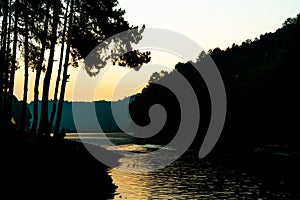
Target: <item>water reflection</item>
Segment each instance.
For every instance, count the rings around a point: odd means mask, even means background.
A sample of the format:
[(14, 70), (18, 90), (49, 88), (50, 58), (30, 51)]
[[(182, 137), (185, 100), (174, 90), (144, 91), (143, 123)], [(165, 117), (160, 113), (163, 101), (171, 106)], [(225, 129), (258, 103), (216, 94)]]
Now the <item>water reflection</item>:
[(110, 170), (113, 181), (118, 187), (114, 199), (219, 199), (285, 199), (285, 194), (275, 194), (263, 189), (263, 184), (254, 177), (250, 176), (246, 173), (239, 173), (235, 171), (227, 171), (221, 167), (215, 166), (209, 163), (200, 160), (191, 154), (186, 154), (178, 160), (165, 168), (153, 172), (137, 173), (128, 171), (120, 170), (120, 168), (126, 168), (128, 162), (133, 159), (136, 167), (144, 166), (145, 162), (141, 159), (138, 161), (131, 156), (126, 156), (119, 161), (125, 165)]
[[(220, 166), (216, 166), (201, 160), (194, 154), (190, 152), (186, 154), (167, 167), (151, 172), (144, 172), (140, 173), (132, 172), (132, 167), (137, 171), (147, 171), (152, 163), (146, 157), (140, 156), (145, 152), (159, 148), (164, 148), (156, 145), (139, 145), (131, 144), (132, 140), (128, 135), (121, 133), (110, 133), (105, 136), (103, 133), (84, 133), (80, 134), (76, 133), (67, 135), (67, 139), (77, 140), (101, 146), (114, 151), (122, 150), (123, 151), (139, 152), (139, 157), (134, 154), (125, 154), (119, 161), (121, 165), (109, 171), (115, 185), (118, 187), (114, 197), (115, 200), (126, 199), (132, 200), (155, 199), (201, 199), (205, 200), (218, 199), (256, 200), (273, 199), (271, 200), (287, 199), (288, 195), (284, 193), (279, 193), (268, 191), (258, 179), (243, 172), (229, 171)], [(114, 143), (119, 146), (105, 146), (104, 138), (107, 136)], [(165, 158), (156, 158), (160, 160)]]

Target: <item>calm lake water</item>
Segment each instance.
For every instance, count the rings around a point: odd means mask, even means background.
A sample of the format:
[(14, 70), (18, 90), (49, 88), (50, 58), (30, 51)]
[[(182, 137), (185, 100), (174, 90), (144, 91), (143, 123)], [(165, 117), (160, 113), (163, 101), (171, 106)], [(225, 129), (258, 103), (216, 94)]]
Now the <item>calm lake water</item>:
[[(273, 191), (268, 191), (261, 181), (255, 177), (248, 175), (247, 173), (224, 169), (222, 166), (216, 166), (210, 163), (205, 162), (201, 160), (192, 153), (186, 154), (165, 168), (150, 172), (142, 172), (138, 173), (130, 171), (131, 167), (140, 168), (147, 168), (147, 160), (140, 156), (138, 158), (134, 155), (125, 153), (123, 158), (119, 159), (120, 166), (114, 168), (109, 171), (114, 183), (118, 187), (116, 191), (114, 199), (180, 199), (232, 199), (230, 200), (239, 199), (249, 200), (258, 199), (286, 199), (287, 195), (283, 193), (277, 193)], [(159, 146), (151, 144), (143, 145), (139, 145), (133, 144), (133, 139), (122, 133), (106, 133), (111, 141), (118, 145), (120, 149), (142, 153), (152, 148), (164, 148)], [(99, 145), (107, 149), (118, 151), (117, 147), (105, 145), (104, 141), (105, 135), (102, 133), (81, 133), (80, 137), (83, 142)], [(75, 134), (67, 134), (67, 139), (79, 140), (77, 133)]]

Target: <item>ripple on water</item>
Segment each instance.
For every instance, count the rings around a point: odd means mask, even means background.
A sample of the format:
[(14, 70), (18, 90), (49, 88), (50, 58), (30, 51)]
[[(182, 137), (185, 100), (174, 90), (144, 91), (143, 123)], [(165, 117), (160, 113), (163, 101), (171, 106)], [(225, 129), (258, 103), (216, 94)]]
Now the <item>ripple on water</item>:
[(110, 174), (114, 182), (118, 187), (116, 192), (115, 199), (219, 199), (262, 199), (282, 199), (286, 194), (275, 194), (269, 193), (263, 189), (261, 182), (245, 173), (240, 173), (233, 171), (229, 171), (222, 168), (200, 160), (195, 156), (186, 154), (165, 168), (150, 172), (132, 172), (124, 169), (132, 167), (142, 168), (151, 163), (139, 156), (137, 160), (134, 155), (125, 155), (125, 157), (120, 160), (121, 166), (110, 170)]

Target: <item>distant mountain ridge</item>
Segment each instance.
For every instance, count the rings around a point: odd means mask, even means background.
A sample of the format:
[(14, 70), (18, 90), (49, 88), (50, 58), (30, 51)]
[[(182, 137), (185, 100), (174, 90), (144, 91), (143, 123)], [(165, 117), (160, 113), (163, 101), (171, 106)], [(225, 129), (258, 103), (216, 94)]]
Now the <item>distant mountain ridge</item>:
[[(117, 109), (116, 115), (120, 120), (123, 126), (129, 127), (130, 123), (130, 117), (123, 108), (128, 100), (131, 102), (135, 99), (135, 95), (128, 97), (121, 100), (115, 101), (107, 101), (101, 100), (103, 101), (87, 102), (73, 102), (65, 101), (63, 105), (62, 117), (60, 125), (60, 129), (65, 128), (69, 132), (95, 132), (99, 131), (97, 126), (90, 125), (89, 121), (90, 117), (90, 113), (82, 112), (83, 117), (86, 121), (82, 122), (87, 125), (81, 130), (76, 130), (72, 109), (73, 105), (76, 104), (75, 106), (83, 110), (83, 111), (92, 104), (94, 104), (96, 112), (97, 117), (102, 130), (105, 131), (121, 131), (121, 130), (116, 123), (112, 114), (111, 106), (113, 105), (115, 109)], [(53, 101), (51, 99), (48, 104), (48, 111), (49, 119), (52, 109), (52, 105)], [(33, 101), (28, 104), (29, 112), (33, 113)], [(38, 101), (38, 108), (40, 112), (42, 102)], [(53, 121), (56, 122), (56, 116)], [(31, 119), (31, 124), (34, 119)], [(52, 127), (54, 129), (54, 123)]]

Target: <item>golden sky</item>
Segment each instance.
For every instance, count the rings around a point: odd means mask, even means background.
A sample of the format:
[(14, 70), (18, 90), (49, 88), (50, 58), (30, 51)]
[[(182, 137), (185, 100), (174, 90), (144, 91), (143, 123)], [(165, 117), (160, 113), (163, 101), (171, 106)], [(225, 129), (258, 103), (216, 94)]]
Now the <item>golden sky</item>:
[[(118, 66), (110, 65), (102, 69), (99, 75), (92, 77), (89, 76), (82, 67), (76, 68), (69, 67), (70, 78), (66, 88), (65, 100), (72, 101), (114, 100), (118, 100), (136, 93), (140, 91), (147, 83), (150, 77), (154, 72), (164, 70), (171, 71), (178, 62), (183, 62), (183, 60), (174, 55), (159, 51), (152, 51), (150, 63), (146, 64), (138, 71), (131, 69)], [(24, 70), (22, 67), (16, 71), (15, 86), (15, 95), (20, 100), (22, 99), (23, 91), (23, 84)], [(51, 84), (49, 92), (49, 99), (53, 99), (58, 67), (58, 63), (55, 62), (51, 79)], [(33, 101), (34, 82), (36, 73), (30, 70), (29, 77), (28, 102)], [(42, 92), (44, 73), (41, 76), (40, 82), (39, 99), (42, 99)], [(83, 83), (85, 84), (85, 86), (78, 84), (75, 88), (76, 82)], [(59, 52), (60, 47), (56, 47), (57, 51)], [(46, 59), (49, 52), (46, 52)], [(56, 57), (58, 57), (57, 53)]]
[[(240, 44), (247, 39), (253, 39), (267, 32), (272, 32), (281, 27), (282, 23), (289, 17), (295, 17), (300, 11), (300, 0), (247, 0), (243, 1), (239, 0), (228, 0), (224, 1), (214, 0), (191, 0), (187, 1), (177, 0), (119, 0), (119, 7), (125, 9), (126, 13), (124, 17), (131, 24), (140, 26), (145, 24), (147, 28), (161, 28), (171, 30), (182, 34), (188, 37), (200, 45), (206, 51), (218, 47), (223, 49), (232, 45), (232, 43)], [(67, 85), (66, 94), (65, 99), (69, 101), (118, 100), (137, 92), (145, 85), (153, 72), (163, 69), (157, 66), (164, 66), (171, 70), (178, 62), (183, 60), (174, 55), (164, 52), (156, 51), (152, 52), (152, 59), (150, 63), (142, 67), (140, 71), (136, 71), (116, 66), (110, 66), (102, 70), (100, 74), (93, 78), (90, 77), (80, 69), (76, 69), (69, 67), (70, 80)], [(22, 68), (16, 71), (15, 86), (15, 95), (21, 101), (23, 92), (23, 85), (24, 69)], [(33, 101), (34, 80), (35, 72), (30, 72), (29, 78), (28, 102)], [(54, 85), (57, 74), (57, 62), (55, 62), (51, 81), (52, 83), (49, 92), (50, 99), (53, 98)], [(74, 87), (75, 83), (80, 79), (94, 85), (91, 87)], [(40, 100), (42, 94), (43, 74), (40, 81)], [(58, 61), (60, 48), (56, 47), (56, 56)], [(74, 99), (74, 91), (79, 94)], [(119, 85), (114, 93), (115, 85)]]

